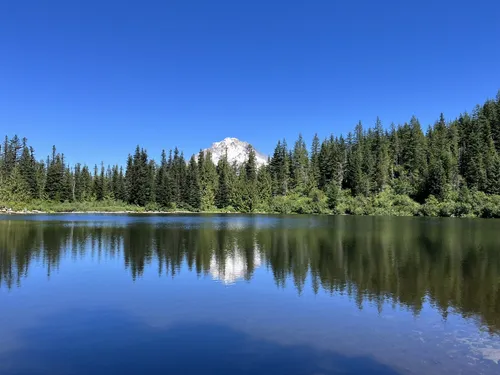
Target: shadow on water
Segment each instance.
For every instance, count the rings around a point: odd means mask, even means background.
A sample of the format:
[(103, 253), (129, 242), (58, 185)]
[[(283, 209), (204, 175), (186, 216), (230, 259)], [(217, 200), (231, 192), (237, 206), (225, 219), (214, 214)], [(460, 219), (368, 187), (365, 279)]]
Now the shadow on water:
[(316, 375), (325, 374), (370, 374), (391, 375), (400, 373), (368, 357), (348, 357), (337, 353), (317, 350), (309, 346), (286, 346), (259, 339), (224, 326), (201, 323), (178, 323), (165, 328), (152, 327), (119, 312), (109, 311), (105, 312), (69, 311), (39, 322), (36, 328), (19, 332), (20, 348), (0, 351), (0, 372), (4, 375), (25, 375), (50, 374), (54, 375), (113, 374), (215, 374), (219, 375), (250, 374)]

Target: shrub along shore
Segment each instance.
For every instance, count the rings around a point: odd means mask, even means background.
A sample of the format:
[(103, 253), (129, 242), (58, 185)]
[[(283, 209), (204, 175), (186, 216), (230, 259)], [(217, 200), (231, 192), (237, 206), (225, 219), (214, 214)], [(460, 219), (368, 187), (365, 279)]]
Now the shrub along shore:
[[(448, 198), (440, 201), (432, 195), (421, 205), (407, 196), (395, 194), (391, 189), (387, 189), (377, 195), (369, 197), (354, 197), (345, 191), (341, 191), (335, 198), (336, 202), (329, 202), (329, 197), (321, 194), (315, 197), (290, 196), (273, 199), (272, 210), (262, 211), (256, 210), (251, 212), (258, 214), (325, 214), (348, 215), (401, 216), (500, 218), (500, 195), (490, 195), (480, 192), (471, 192), (464, 188), (461, 193), (450, 194)], [(50, 201), (16, 202), (0, 203), (0, 214), (30, 214), (53, 213), (123, 213), (152, 214), (204, 213), (239, 213), (231, 206), (222, 209), (214, 208), (206, 211), (171, 208), (163, 209), (151, 205), (147, 207), (143, 207), (112, 200), (80, 202), (54, 202)]]

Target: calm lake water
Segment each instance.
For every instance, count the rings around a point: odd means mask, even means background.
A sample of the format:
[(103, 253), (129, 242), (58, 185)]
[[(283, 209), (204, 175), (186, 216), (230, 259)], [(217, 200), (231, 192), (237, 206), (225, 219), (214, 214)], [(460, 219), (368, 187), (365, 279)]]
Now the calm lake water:
[(0, 216), (0, 374), (271, 374), (500, 374), (500, 220), (300, 216), (199, 215), (195, 216), (43, 215), (37, 216)]

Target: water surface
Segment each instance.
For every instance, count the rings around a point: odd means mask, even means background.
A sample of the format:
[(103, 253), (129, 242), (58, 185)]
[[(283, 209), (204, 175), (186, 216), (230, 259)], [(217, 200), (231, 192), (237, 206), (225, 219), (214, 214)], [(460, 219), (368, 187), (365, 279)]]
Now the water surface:
[(0, 216), (0, 374), (277, 374), (500, 374), (500, 220), (305, 216), (185, 215), (155, 216), (135, 215), (79, 215)]

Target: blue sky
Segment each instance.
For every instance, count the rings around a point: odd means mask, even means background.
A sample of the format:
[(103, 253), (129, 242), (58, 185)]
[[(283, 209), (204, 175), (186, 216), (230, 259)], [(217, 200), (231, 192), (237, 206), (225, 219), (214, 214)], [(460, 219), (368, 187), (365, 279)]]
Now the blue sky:
[(158, 159), (162, 148), (178, 147), (190, 154), (228, 136), (251, 142), (260, 152), (271, 153), (278, 139), (285, 137), (290, 145), (301, 132), (309, 144), (315, 131), (322, 137), (349, 132), (360, 119), (365, 126), (372, 125), (378, 115), (385, 126), (406, 121), (415, 113), (425, 128), (443, 112), (449, 119), (495, 95), (500, 87), (500, 22), (500, 2), (496, 0), (467, 2), (453, 1), (397, 1), (271, 0), (95, 1), (5, 0), (0, 3), (0, 134), (26, 136), (42, 159), (48, 154), (53, 143), (66, 154), (69, 161), (122, 163), (138, 143)]

